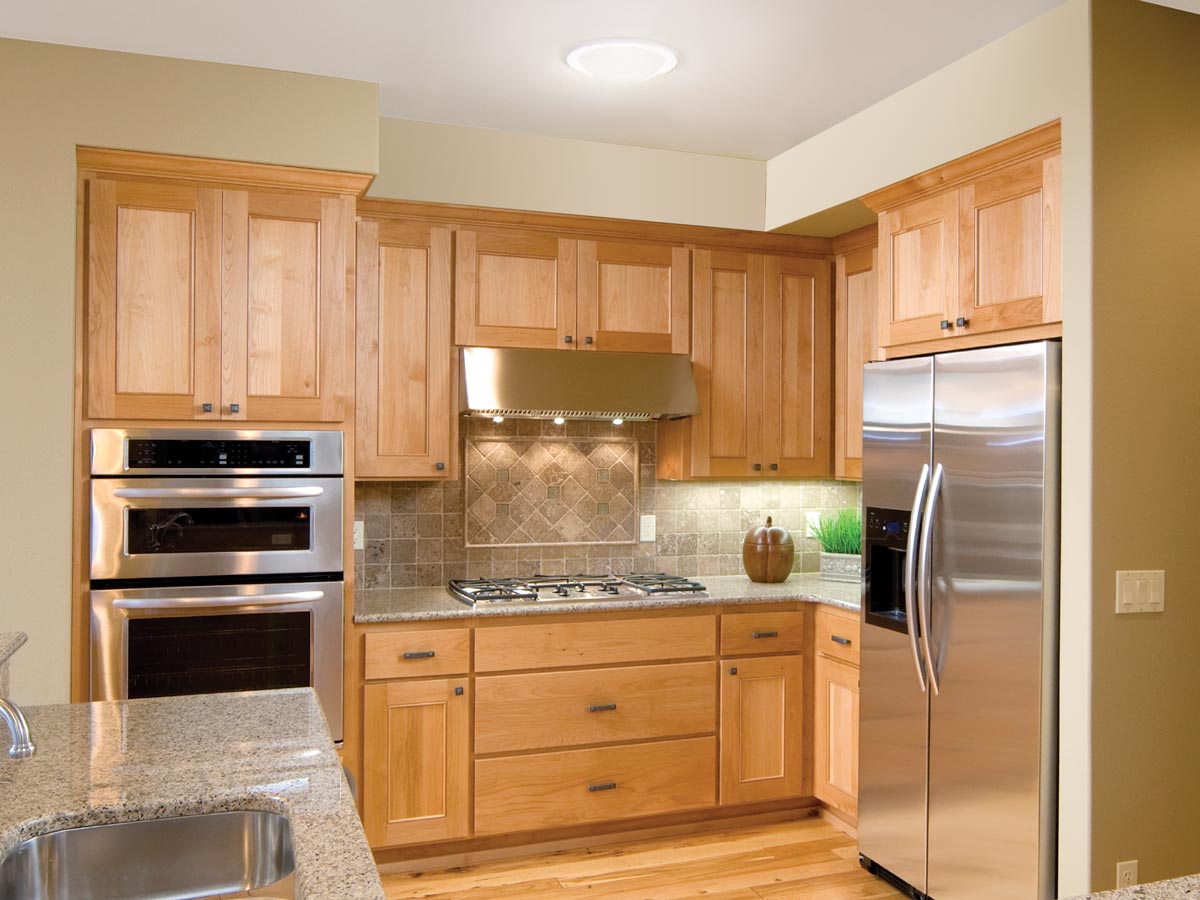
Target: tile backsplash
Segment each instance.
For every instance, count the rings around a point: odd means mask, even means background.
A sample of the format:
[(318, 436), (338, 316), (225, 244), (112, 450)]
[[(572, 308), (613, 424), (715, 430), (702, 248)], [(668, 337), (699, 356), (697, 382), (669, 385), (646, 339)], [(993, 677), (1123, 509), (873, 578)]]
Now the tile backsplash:
[[(511, 445), (504, 458), (515, 459), (535, 444), (576, 443), (582, 447), (636, 443), (638, 514), (656, 516), (656, 541), (635, 543), (549, 543), (518, 546), (467, 547), (467, 490), (463, 478), (450, 482), (358, 482), (355, 486), (355, 516), (365, 522), (365, 550), (355, 551), (356, 583), (362, 588), (444, 585), (449, 579), (468, 577), (514, 577), (538, 572), (602, 574), (659, 570), (689, 576), (742, 574), (741, 546), (746, 532), (769, 516), (791, 530), (797, 546), (795, 571), (817, 570), (819, 545), (804, 536), (808, 512), (822, 513), (862, 503), (860, 484), (831, 481), (752, 481), (680, 482), (658, 481), (655, 476), (655, 426), (651, 423), (568, 422), (564, 427), (536, 420), (518, 420), (495, 424), (485, 419), (471, 419), (466, 424), (468, 447)], [(632, 483), (612, 493), (614, 497), (632, 498)]]

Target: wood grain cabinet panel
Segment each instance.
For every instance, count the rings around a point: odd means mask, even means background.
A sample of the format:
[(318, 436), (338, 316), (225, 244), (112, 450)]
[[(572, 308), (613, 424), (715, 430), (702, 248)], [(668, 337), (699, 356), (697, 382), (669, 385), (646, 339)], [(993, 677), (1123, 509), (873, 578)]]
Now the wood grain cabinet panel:
[(377, 683), (364, 686), (363, 750), (364, 754), (363, 825), (372, 845), (385, 846), (460, 838), (469, 835), (470, 803), (470, 682), (465, 679)]
[(450, 479), (457, 475), (456, 353), (451, 336), (451, 236), (448, 229), (420, 224), (363, 220), (358, 225), (356, 312), (357, 345), (356, 404), (356, 477)]
[(663, 245), (586, 241), (578, 244), (578, 271), (577, 316), (581, 349), (630, 352), (687, 353), (689, 349), (690, 291), (687, 249)]
[(471, 631), (466, 628), (448, 628), (444, 629), (417, 629), (401, 631), (374, 631), (364, 635), (364, 678), (374, 680), (458, 674), (468, 673), (471, 667), (470, 652)]
[(574, 349), (576, 338), (577, 241), (534, 232), (459, 229), (456, 234), (455, 264), (456, 294), (455, 342), (459, 345)]
[(950, 335), (952, 326), (959, 312), (959, 206), (956, 192), (948, 192), (908, 204), (880, 216), (879, 275), (879, 322), (881, 342), (885, 347), (938, 339)]
[(856, 666), (860, 665), (860, 653), (861, 621), (858, 613), (823, 606), (818, 608), (815, 619), (814, 638), (814, 648), (816, 653), (832, 657)]
[(877, 250), (873, 245), (838, 254), (835, 259), (835, 383), (834, 474), (836, 478), (860, 480), (862, 476), (863, 367), (865, 363), (881, 358), (877, 345), (877, 286), (876, 282)]
[(805, 790), (803, 751), (804, 713), (802, 656), (795, 655), (744, 659), (722, 660), (720, 799), (722, 806), (802, 796)]
[(785, 652), (794, 653), (803, 650), (805, 613), (801, 610), (782, 610), (769, 612), (723, 614), (721, 618), (721, 655), (758, 654)]
[(690, 739), (477, 760), (475, 764), (475, 832), (482, 835), (576, 825), (715, 806), (716, 740), (713, 736)]
[(829, 657), (818, 655), (815, 662), (814, 737), (814, 796), (853, 818), (857, 818), (859, 707), (859, 668)]
[(622, 667), (609, 669), (478, 677), (476, 684), (475, 752), (485, 754), (713, 733), (716, 729), (716, 664), (712, 661), (666, 665)]
[(220, 416), (220, 298), (221, 192), (184, 186), (95, 179), (87, 185), (87, 295), (86, 392), (87, 416), (94, 418), (216, 419)]

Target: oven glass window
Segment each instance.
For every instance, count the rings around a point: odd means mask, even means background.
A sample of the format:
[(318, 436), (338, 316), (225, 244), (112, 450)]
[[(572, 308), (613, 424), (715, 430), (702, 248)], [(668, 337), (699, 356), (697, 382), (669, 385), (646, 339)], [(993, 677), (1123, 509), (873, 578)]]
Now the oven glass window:
[(309, 550), (311, 542), (311, 508), (305, 507), (220, 506), (216, 507), (129, 509), (127, 513), (127, 551), (128, 555), (198, 553), (240, 551), (259, 552)]
[(154, 618), (135, 618), (128, 621), (128, 696), (134, 698), (311, 686), (311, 614), (307, 612), (273, 612)]

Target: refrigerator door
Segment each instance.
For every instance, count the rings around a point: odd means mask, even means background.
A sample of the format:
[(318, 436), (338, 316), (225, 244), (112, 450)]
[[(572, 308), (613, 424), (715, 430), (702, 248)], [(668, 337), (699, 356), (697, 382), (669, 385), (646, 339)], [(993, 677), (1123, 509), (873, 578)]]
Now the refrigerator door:
[[(860, 680), (859, 853), (922, 892), (926, 885), (926, 800), (928, 696), (923, 690), (908, 630), (918, 627), (911, 616), (884, 626), (870, 623), (864, 613)], [(933, 362), (930, 357), (871, 364), (864, 368), (863, 504), (866, 509), (911, 510), (923, 469), (927, 471), (932, 461)], [(915, 534), (916, 522), (910, 522), (909, 533)], [(865, 575), (870, 580), (870, 555)], [(868, 591), (878, 585), (868, 580)]]
[(926, 505), (933, 522), (930, 546), (925, 551), (931, 577), (928, 608), (930, 649), (938, 687), (930, 702), (929, 755), (928, 894), (938, 900), (1003, 900), (1054, 897), (1054, 703), (1057, 590), (1058, 343), (1040, 343), (960, 352), (935, 356), (934, 464), (942, 466), (941, 492)]

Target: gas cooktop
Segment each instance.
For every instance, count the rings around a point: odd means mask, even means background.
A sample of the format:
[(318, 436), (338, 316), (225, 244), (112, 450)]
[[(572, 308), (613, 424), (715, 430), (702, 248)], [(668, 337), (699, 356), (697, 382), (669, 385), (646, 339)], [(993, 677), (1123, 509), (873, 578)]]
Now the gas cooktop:
[(661, 573), (613, 576), (560, 576), (534, 575), (527, 578), (479, 579), (455, 579), (450, 582), (449, 589), (454, 597), (467, 604), (496, 603), (572, 602), (596, 600), (631, 599), (653, 595), (662, 596), (706, 595), (704, 585), (686, 578)]

